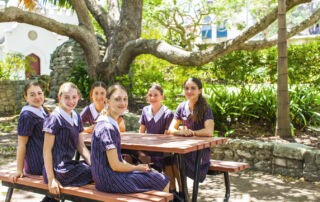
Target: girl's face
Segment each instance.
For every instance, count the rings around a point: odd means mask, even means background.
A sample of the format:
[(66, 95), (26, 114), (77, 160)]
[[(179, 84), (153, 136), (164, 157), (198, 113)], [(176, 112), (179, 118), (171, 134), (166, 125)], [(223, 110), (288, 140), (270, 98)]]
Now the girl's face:
[(128, 104), (128, 98), (127, 94), (124, 90), (120, 89), (118, 89), (111, 95), (110, 99), (107, 99), (108, 109), (109, 110), (111, 110), (111, 112), (117, 115), (119, 115), (125, 112), (127, 108)]
[(164, 96), (160, 94), (162, 93), (158, 90), (154, 88), (150, 88), (148, 91), (147, 95), (147, 99), (148, 103), (150, 103), (152, 105), (161, 104), (161, 102), (164, 98)]
[(73, 109), (77, 106), (78, 101), (80, 98), (79, 93), (78, 95), (77, 89), (71, 88), (69, 88), (62, 92), (61, 96), (58, 96), (59, 102), (62, 109), (69, 114), (70, 114)]
[(105, 101), (106, 97), (106, 89), (100, 86), (96, 87), (95, 86), (92, 92), (92, 101), (93, 101), (95, 105), (103, 105)]
[(188, 100), (197, 100), (202, 91), (202, 89), (199, 89), (197, 85), (197, 84), (192, 81), (187, 81), (184, 86), (184, 91), (185, 95)]
[(44, 97), (42, 89), (38, 86), (31, 86), (27, 91), (27, 95), (25, 96), (24, 97), (28, 104), (33, 107), (40, 109), (44, 102)]

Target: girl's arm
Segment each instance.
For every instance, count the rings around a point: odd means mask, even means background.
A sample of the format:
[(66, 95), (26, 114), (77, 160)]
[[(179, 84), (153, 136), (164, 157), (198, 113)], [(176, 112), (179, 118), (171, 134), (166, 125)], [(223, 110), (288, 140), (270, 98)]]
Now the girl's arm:
[(137, 170), (144, 171), (150, 171), (150, 169), (148, 165), (146, 164), (140, 164), (136, 166), (128, 163), (126, 163), (119, 161), (118, 155), (117, 153), (117, 149), (109, 149), (111, 150), (107, 150), (106, 153), (111, 169), (116, 172), (128, 172)]
[(26, 147), (29, 137), (30, 136), (20, 136), (19, 134), (18, 139), (18, 144), (16, 160), (17, 160), (17, 169), (16, 173), (10, 175), (9, 178), (12, 183), (16, 183), (18, 178), (23, 177), (24, 160), (26, 152)]
[(182, 132), (178, 130), (178, 128), (180, 124), (181, 121), (178, 119), (176, 119), (174, 118), (171, 123), (168, 130), (169, 134), (176, 135), (183, 135), (183, 133), (180, 133)]
[(126, 131), (125, 122), (124, 124), (124, 119), (121, 117), (118, 124), (119, 124), (120, 133), (121, 132), (125, 132)]
[(140, 123), (139, 132), (140, 133), (145, 133), (146, 127), (145, 125), (141, 124)]
[(91, 165), (90, 154), (89, 150), (87, 148), (84, 143), (83, 136), (82, 134), (79, 134), (79, 138), (77, 146), (77, 149), (78, 151), (84, 159), (88, 165)]
[(45, 132), (45, 135), (43, 149), (43, 153), (44, 163), (48, 180), (48, 184), (49, 192), (53, 194), (59, 194), (60, 192), (60, 188), (62, 187), (59, 181), (55, 178), (53, 169), (52, 150), (54, 144), (55, 138), (56, 137), (52, 134)]
[(206, 136), (211, 137), (214, 131), (214, 121), (213, 119), (210, 119), (206, 120), (204, 124), (204, 128), (200, 130), (197, 130), (193, 131), (193, 135), (196, 136)]

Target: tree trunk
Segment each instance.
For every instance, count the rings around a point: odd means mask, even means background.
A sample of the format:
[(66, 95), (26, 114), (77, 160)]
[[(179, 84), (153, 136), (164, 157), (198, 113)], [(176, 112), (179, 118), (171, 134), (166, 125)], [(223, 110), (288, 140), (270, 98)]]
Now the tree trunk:
[(276, 131), (276, 135), (278, 135), (282, 138), (287, 138), (291, 137), (290, 128), (290, 116), (289, 105), (288, 82), (288, 60), (287, 55), (286, 20), (286, 5), (285, 0), (278, 0), (278, 80), (277, 85), (278, 83), (277, 96), (277, 116)]

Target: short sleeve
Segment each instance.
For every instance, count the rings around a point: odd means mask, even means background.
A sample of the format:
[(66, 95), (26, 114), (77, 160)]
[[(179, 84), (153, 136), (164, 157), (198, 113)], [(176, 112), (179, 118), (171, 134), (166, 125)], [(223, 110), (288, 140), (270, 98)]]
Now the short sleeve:
[(29, 116), (26, 114), (22, 113), (19, 118), (18, 123), (18, 134), (21, 136), (32, 136), (33, 134), (33, 130), (35, 126), (35, 123), (31, 116)]
[(211, 108), (210, 107), (209, 105), (208, 108), (207, 112), (204, 117), (204, 121), (211, 119), (214, 119)]
[(100, 147), (101, 151), (105, 151), (113, 149), (117, 148), (116, 147), (114, 141), (114, 134), (112, 134), (115, 132), (106, 127), (105, 126), (101, 132), (100, 130)]
[(166, 114), (165, 129), (166, 130), (168, 130), (174, 116), (174, 115), (171, 110), (168, 111), (170, 112)]
[(85, 122), (89, 122), (89, 115), (88, 111), (89, 107), (87, 105), (82, 111), (80, 114), (82, 124), (87, 123)]
[(144, 107), (142, 111), (142, 113), (140, 117), (139, 123), (142, 125), (146, 125), (145, 118), (145, 112), (146, 108)]
[(43, 132), (45, 132), (55, 135), (57, 135), (59, 131), (60, 125), (58, 118), (55, 115), (51, 114), (45, 119), (43, 126)]
[(182, 118), (183, 103), (180, 103), (176, 110), (175, 114), (174, 115), (174, 119), (176, 119), (181, 120)]

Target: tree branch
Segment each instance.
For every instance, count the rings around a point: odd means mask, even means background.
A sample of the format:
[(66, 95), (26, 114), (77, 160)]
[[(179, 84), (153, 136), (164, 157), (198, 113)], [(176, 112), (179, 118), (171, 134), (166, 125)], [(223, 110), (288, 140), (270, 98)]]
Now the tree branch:
[[(236, 49), (242, 44), (266, 28), (277, 19), (278, 8), (275, 8), (259, 22), (258, 22), (240, 35), (234, 39), (220, 43), (214, 47), (210, 47), (206, 50), (194, 51), (186, 51), (168, 44), (165, 42), (160, 40), (156, 40), (140, 39), (128, 42), (122, 51), (119, 60), (119, 69), (127, 69), (135, 56), (142, 54), (151, 54), (157, 57), (168, 61), (174, 64), (188, 66), (198, 66), (203, 65), (216, 59), (222, 57), (227, 54)], [(287, 0), (287, 11), (299, 4), (312, 1), (310, 0)]]
[[(287, 34), (287, 39), (288, 39), (294, 36), (312, 25), (317, 23), (320, 18), (320, 9), (317, 9), (311, 16), (302, 22), (298, 25), (292, 28)], [(238, 47), (237, 50), (246, 50), (250, 51), (257, 50), (266, 49), (276, 45), (278, 40), (276, 39), (268, 41), (263, 40), (261, 41), (250, 41)]]
[[(4, 9), (0, 11), (0, 22), (15, 22), (24, 23), (40, 27), (64, 36), (67, 36), (74, 39), (81, 45), (85, 52), (88, 66), (88, 70), (93, 78), (95, 78), (95, 73), (94, 69), (95, 69), (97, 65), (100, 61), (99, 54), (99, 49), (95, 35), (91, 32), (84, 26), (80, 26), (69, 24), (61, 23), (54, 20), (38, 14), (22, 10), (18, 8), (14, 7), (10, 7)], [(89, 71), (89, 70), (93, 70), (94, 71)]]
[(95, 0), (85, 0), (86, 5), (90, 12), (98, 23), (102, 28), (106, 36), (108, 36), (109, 25), (108, 16), (107, 18), (107, 13), (102, 6), (98, 4)]
[(118, 24), (120, 17), (120, 11), (119, 4), (118, 0), (108, 0), (108, 16), (109, 26), (114, 27)]
[(72, 3), (77, 15), (80, 25), (81, 26), (85, 26), (87, 30), (91, 32), (92, 33), (94, 33), (94, 29), (91, 18), (90, 17), (88, 11), (88, 9), (84, 1), (82, 0), (72, 0)]

